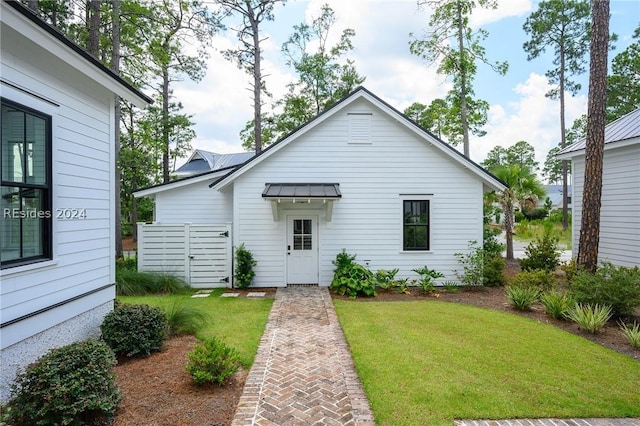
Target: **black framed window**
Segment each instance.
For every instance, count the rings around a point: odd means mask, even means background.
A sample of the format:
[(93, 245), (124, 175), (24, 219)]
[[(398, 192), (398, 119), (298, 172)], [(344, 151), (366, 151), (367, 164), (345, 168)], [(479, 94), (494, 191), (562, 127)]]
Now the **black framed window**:
[(3, 269), (51, 258), (52, 237), (51, 232), (52, 213), (51, 184), (51, 117), (29, 108), (1, 98), (0, 127), (1, 144), (0, 149), (1, 179), (0, 208), (0, 262)]
[(430, 250), (429, 224), (430, 222), (430, 204), (429, 200), (403, 200), (403, 250), (410, 251), (423, 250), (421, 251)]

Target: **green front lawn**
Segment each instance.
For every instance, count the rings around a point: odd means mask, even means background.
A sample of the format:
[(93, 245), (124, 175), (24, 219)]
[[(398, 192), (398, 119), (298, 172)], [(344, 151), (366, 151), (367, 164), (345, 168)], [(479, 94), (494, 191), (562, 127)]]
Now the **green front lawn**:
[(123, 303), (142, 303), (161, 307), (165, 309), (175, 303), (184, 303), (206, 312), (210, 318), (205, 327), (197, 333), (197, 337), (202, 339), (206, 337), (215, 336), (223, 340), (226, 344), (235, 348), (240, 352), (240, 358), (244, 368), (249, 368), (252, 364), (258, 347), (259, 341), (264, 331), (270, 309), (274, 299), (221, 298), (222, 289), (216, 289), (208, 298), (192, 298), (188, 295), (173, 295), (130, 297), (118, 297)]
[(455, 418), (487, 419), (559, 417), (627, 417), (640, 416), (640, 363), (582, 338), (550, 326), (512, 314), (445, 302), (361, 302), (333, 300), (357, 369), (378, 425), (452, 425)]

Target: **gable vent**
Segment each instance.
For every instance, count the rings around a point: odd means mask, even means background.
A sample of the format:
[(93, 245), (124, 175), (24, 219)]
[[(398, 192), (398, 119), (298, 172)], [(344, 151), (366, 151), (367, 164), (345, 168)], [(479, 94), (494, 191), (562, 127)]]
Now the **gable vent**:
[(372, 113), (360, 113), (362, 114), (353, 113), (348, 115), (349, 133), (348, 144), (371, 144), (371, 121)]

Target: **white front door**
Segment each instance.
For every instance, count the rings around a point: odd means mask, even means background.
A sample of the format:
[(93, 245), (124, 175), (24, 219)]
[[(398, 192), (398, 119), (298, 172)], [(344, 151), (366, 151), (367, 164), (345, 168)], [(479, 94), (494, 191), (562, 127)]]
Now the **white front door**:
[(318, 247), (317, 216), (287, 216), (287, 284), (318, 284)]

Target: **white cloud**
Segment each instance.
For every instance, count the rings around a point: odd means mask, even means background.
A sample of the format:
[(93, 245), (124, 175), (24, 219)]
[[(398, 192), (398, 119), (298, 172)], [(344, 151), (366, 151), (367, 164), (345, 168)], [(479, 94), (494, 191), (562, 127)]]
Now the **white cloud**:
[(530, 13), (532, 10), (531, 0), (499, 0), (497, 9), (486, 9), (479, 7), (475, 9), (470, 19), (470, 24), (474, 29), (500, 20), (508, 17), (519, 16)]
[[(488, 124), (485, 128), (487, 135), (481, 138), (473, 137), (470, 143), (471, 158), (478, 162), (482, 161), (490, 150), (497, 145), (509, 147), (521, 140), (525, 140), (535, 148), (536, 158), (542, 168), (549, 150), (557, 145), (560, 139), (560, 107), (559, 100), (552, 100), (544, 96), (551, 87), (548, 83), (546, 77), (532, 72), (525, 82), (517, 85), (513, 90), (518, 96), (518, 100), (506, 106), (500, 105), (491, 105)], [(581, 95), (574, 97), (567, 93), (565, 99), (565, 110), (566, 126), (570, 127), (574, 120), (580, 116), (586, 110), (586, 95)]]

